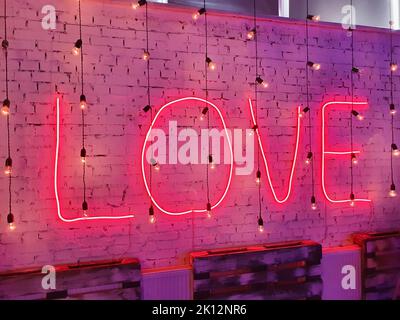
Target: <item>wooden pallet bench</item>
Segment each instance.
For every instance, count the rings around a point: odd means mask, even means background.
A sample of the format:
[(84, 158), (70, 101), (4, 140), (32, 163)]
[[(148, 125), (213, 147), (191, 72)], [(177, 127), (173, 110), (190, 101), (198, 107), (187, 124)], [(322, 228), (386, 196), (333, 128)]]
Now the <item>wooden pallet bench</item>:
[(322, 286), (320, 262), (322, 255), (322, 249), (320, 244), (310, 241), (296, 241), (292, 242), (277, 243), (237, 248), (221, 249), (190, 253), (190, 259), (193, 270), (193, 299), (250, 300), (288, 300), (321, 299), (322, 293)]
[(122, 259), (120, 260), (99, 261), (97, 262), (55, 266), (56, 274), (56, 289), (50, 289), (46, 290), (42, 288), (42, 280), (46, 275), (41, 272), (41, 269), (32, 269), (0, 273), (0, 300), (34, 300), (55, 299), (88, 300), (140, 300), (141, 271), (138, 259)]
[(362, 286), (362, 295), (364, 300), (382, 300), (393, 299), (397, 297), (396, 287), (400, 280), (400, 231), (394, 231), (392, 232), (380, 232), (361, 233), (353, 235), (354, 242), (361, 247)]

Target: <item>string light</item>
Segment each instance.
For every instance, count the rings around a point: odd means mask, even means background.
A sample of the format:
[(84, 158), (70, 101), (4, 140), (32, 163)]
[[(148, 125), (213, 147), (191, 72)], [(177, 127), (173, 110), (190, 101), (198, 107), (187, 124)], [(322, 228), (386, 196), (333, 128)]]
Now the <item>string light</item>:
[(150, 59), (150, 53), (148, 51), (144, 51), (143, 56), (142, 57), (144, 61), (146, 61)]
[(352, 153), (351, 156), (351, 160), (354, 165), (357, 165), (358, 164), (358, 160), (355, 153)]
[(391, 197), (396, 197), (397, 195), (396, 191), (396, 187), (394, 183), (392, 183), (390, 188), (389, 195)]
[(81, 162), (84, 163), (86, 162), (86, 149), (83, 147), (80, 152)]
[(254, 28), (250, 30), (249, 30), (247, 34), (247, 38), (250, 40), (253, 40), (255, 38), (256, 34), (256, 30)]
[(193, 20), (197, 20), (200, 16), (206, 13), (206, 9), (204, 8), (205, 7), (201, 8), (192, 15)]
[(355, 196), (353, 192), (350, 194), (350, 206), (353, 207), (355, 206)]
[(209, 110), (209, 109), (208, 107), (204, 107), (201, 112), (200, 116), (200, 120), (204, 120), (205, 119), (207, 114)]
[(393, 35), (394, 29), (393, 31), (392, 8), (392, 1), (389, 1), (390, 21), (389, 20), (390, 34), (390, 62), (391, 60), (390, 69), (390, 106), (389, 108), (391, 116), (391, 143), (390, 166), (390, 171), (391, 183), (390, 187), (389, 196), (393, 198), (397, 196), (394, 175), (394, 157), (399, 156), (400, 153), (396, 144), (395, 143), (394, 126), (394, 122), (396, 110), (394, 103), (394, 91), (393, 74), (397, 71), (398, 67), (397, 63), (393, 62), (394, 47), (393, 44)]
[(156, 220), (154, 212), (154, 207), (151, 205), (149, 209), (149, 222), (150, 224), (154, 224), (156, 221)]
[(132, 5), (131, 5), (134, 10), (135, 10), (142, 6), (147, 5), (147, 1), (145, 0), (140, 0), (137, 2), (132, 3)]
[(360, 114), (360, 113), (353, 109), (351, 112), (351, 114), (355, 117), (360, 121), (364, 120), (364, 116)]
[(306, 79), (306, 107), (299, 113), (299, 117), (304, 117), (308, 112), (308, 121), (309, 145), (309, 149), (305, 163), (308, 165), (311, 165), (311, 188), (312, 186), (311, 194), (312, 192), (311, 201), (311, 209), (316, 211), (317, 207), (315, 193), (315, 176), (313, 156), (313, 150), (312, 146), (313, 142), (312, 133), (312, 115), (310, 111), (310, 101), (309, 86), (310, 88), (309, 79), (309, 68), (316, 71), (320, 70), (321, 66), (320, 64), (310, 61), (309, 46), (309, 20), (314, 21), (319, 21), (320, 17), (319, 16), (311, 15), (309, 13), (309, 0), (307, 0), (306, 4), (306, 8), (307, 12), (305, 23), (306, 33), (306, 56), (307, 66), (305, 67)]
[(80, 99), (80, 107), (82, 110), (86, 109), (87, 105), (86, 98), (84, 94), (81, 94)]
[(208, 158), (208, 161), (211, 169), (215, 169), (215, 164), (213, 160), (213, 156), (210, 154)]
[(264, 88), (268, 88), (269, 86), (270, 85), (259, 76), (257, 76), (256, 79), (257, 84)]
[(261, 171), (259, 170), (257, 170), (256, 175), (256, 183), (259, 184), (261, 183)]
[(82, 47), (83, 41), (82, 43), (82, 39), (78, 39), (75, 43), (73, 48), (72, 51), (73, 55), (78, 56), (80, 53)]
[(206, 206), (207, 219), (208, 218), (209, 220), (212, 216), (212, 207), (210, 202), (208, 202)]
[(208, 57), (206, 57), (206, 62), (208, 66), (209, 69), (211, 70), (215, 70), (216, 68), (216, 63), (212, 61), (212, 59)]
[(10, 120), (10, 107), (9, 90), (8, 67), (8, 63), (9, 45), (7, 33), (8, 29), (7, 24), (7, 0), (4, 0), (4, 38), (2, 42), (2, 47), (4, 51), (5, 63), (5, 92), (6, 96), (4, 100), (2, 105), (1, 112), (6, 117), (7, 135), (7, 158), (5, 162), (5, 174), (8, 175), (8, 193), (9, 197), (8, 199), (9, 209), (7, 217), (8, 226), (10, 231), (15, 230), (14, 214), (13, 216), (12, 211), (12, 162), (11, 153)]
[(261, 233), (265, 232), (264, 231), (264, 222), (261, 216), (260, 218), (259, 216), (258, 221), (258, 231)]
[(316, 71), (320, 70), (321, 66), (319, 63), (315, 63), (311, 61), (308, 61), (307, 64), (307, 66)]
[(83, 214), (86, 218), (88, 215), (88, 204), (85, 199), (82, 204), (82, 208)]
[(308, 14), (307, 17), (307, 19), (312, 21), (316, 22), (320, 21), (320, 16), (318, 15), (312, 15)]

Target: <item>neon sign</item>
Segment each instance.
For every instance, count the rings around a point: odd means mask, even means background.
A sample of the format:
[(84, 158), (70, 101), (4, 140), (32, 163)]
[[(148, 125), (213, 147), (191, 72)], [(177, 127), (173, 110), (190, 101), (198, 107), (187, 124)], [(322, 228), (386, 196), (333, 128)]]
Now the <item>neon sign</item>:
[[(142, 146), (141, 155), (141, 171), (144, 185), (148, 196), (156, 207), (162, 212), (168, 215), (177, 216), (192, 213), (203, 213), (207, 211), (205, 208), (191, 208), (181, 211), (170, 211), (165, 208), (156, 200), (149, 187), (145, 171), (145, 150), (152, 131), (159, 117), (163, 111), (181, 102), (200, 102), (205, 104), (217, 112), (224, 130), (229, 148), (230, 162), (229, 175), (223, 193), (212, 205), (212, 209), (219, 207), (228, 194), (231, 185), (233, 173), (233, 147), (224, 117), (220, 109), (214, 104), (204, 99), (193, 97), (187, 97), (172, 101), (162, 106), (156, 114), (148, 130)], [(289, 179), (286, 192), (281, 198), (276, 193), (272, 178), (271, 171), (256, 120), (253, 105), (251, 99), (248, 100), (252, 123), (257, 129), (255, 130), (257, 138), (258, 145), (260, 149), (268, 179), (268, 183), (271, 189), (274, 200), (280, 204), (287, 202), (291, 194), (293, 186), (293, 178), (296, 167), (299, 149), (301, 130), (301, 124), (300, 107), (297, 107), (296, 134), (294, 150)], [(117, 220), (134, 218), (134, 213), (129, 213), (116, 216), (111, 216), (106, 214), (102, 214), (94, 216), (80, 217), (70, 219), (63, 216), (61, 207), (58, 183), (60, 144), (60, 97), (56, 98), (56, 144), (54, 168), (54, 188), (58, 217), (64, 222), (90, 221), (93, 220)], [(325, 103), (322, 108), (322, 122), (321, 137), (322, 141), (321, 178), (321, 183), (324, 196), (330, 203), (346, 203), (352, 201), (349, 199), (333, 199), (329, 194), (326, 185), (326, 178), (327, 172), (326, 158), (329, 156), (347, 156), (352, 153), (359, 154), (360, 150), (340, 151), (333, 151), (326, 148), (327, 123), (326, 116), (326, 112), (329, 107), (336, 106), (341, 106), (347, 108), (352, 107), (352, 102), (344, 102), (335, 101)], [(371, 202), (371, 200), (363, 198), (356, 198), (353, 202)], [(367, 106), (367, 102), (354, 102), (354, 105), (361, 106)]]

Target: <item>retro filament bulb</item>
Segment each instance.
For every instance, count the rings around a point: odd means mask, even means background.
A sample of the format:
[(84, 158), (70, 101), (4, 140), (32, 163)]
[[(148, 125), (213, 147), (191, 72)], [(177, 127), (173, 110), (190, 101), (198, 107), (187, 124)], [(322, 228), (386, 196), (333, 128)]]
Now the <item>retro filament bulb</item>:
[(396, 197), (397, 195), (396, 191), (396, 187), (394, 183), (392, 183), (390, 188), (389, 195), (391, 197)]
[(4, 99), (1, 110), (1, 112), (4, 116), (8, 116), (10, 113), (10, 100), (6, 98), (7, 99)]
[(212, 216), (212, 208), (211, 203), (208, 202), (206, 206), (206, 211), (207, 217), (209, 220)]
[(86, 109), (87, 105), (86, 99), (85, 95), (82, 94), (80, 97), (80, 107), (82, 110)]
[(265, 232), (264, 231), (264, 223), (262, 217), (259, 217), (258, 220), (258, 231), (261, 233)]
[(149, 211), (149, 222), (150, 224), (154, 224), (156, 221), (154, 213), (154, 207), (152, 206), (150, 206)]
[(9, 157), (8, 157), (5, 162), (4, 172), (6, 175), (10, 175), (12, 172), (12, 159)]
[(12, 231), (16, 229), (16, 227), (14, 219), (14, 215), (10, 212), (7, 216), (7, 221), (9, 230)]
[(312, 210), (316, 210), (317, 208), (316, 200), (315, 196), (312, 196), (311, 199), (311, 208)]

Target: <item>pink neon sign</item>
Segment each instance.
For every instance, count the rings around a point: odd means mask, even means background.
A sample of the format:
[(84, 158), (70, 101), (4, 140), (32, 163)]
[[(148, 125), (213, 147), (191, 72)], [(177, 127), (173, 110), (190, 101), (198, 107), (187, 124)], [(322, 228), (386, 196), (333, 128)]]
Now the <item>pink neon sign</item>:
[[(361, 152), (357, 150), (345, 151), (332, 151), (326, 149), (326, 141), (325, 143), (327, 133), (326, 130), (326, 112), (328, 107), (335, 106), (340, 106), (348, 108), (352, 106), (352, 105), (357, 106), (368, 106), (367, 102), (328, 102), (323, 105), (322, 110), (322, 130), (321, 134), (322, 140), (322, 168), (321, 179), (323, 192), (327, 200), (332, 203), (345, 203), (353, 201), (349, 199), (332, 199), (329, 195), (327, 191), (326, 184), (326, 165), (325, 163), (327, 155), (333, 155), (340, 156), (344, 155), (347, 156), (353, 154), (358, 154)], [(360, 198), (356, 198), (353, 202), (369, 202), (372, 200)]]

